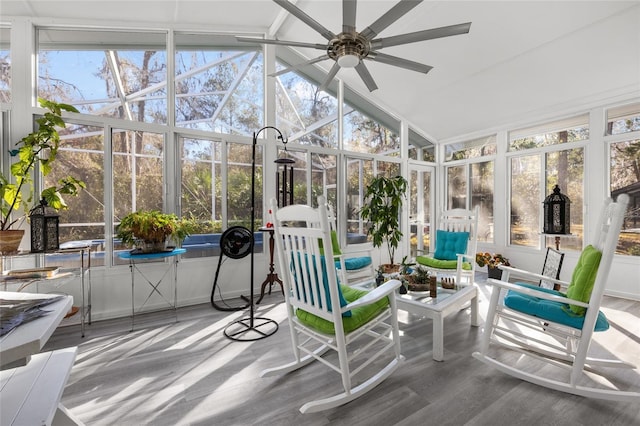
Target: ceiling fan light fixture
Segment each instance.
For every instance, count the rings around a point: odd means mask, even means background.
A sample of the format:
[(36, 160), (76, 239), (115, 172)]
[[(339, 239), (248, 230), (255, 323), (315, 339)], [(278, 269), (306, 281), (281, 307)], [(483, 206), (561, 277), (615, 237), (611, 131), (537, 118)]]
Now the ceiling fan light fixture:
[(353, 68), (357, 66), (359, 64), (360, 60), (359, 56), (355, 54), (347, 54), (342, 56), (337, 59), (338, 64), (343, 68)]

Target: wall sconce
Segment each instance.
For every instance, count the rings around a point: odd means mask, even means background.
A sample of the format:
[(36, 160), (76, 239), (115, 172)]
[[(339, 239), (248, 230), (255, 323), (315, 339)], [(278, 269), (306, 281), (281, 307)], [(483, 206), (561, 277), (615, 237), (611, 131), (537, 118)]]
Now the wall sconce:
[(39, 253), (57, 251), (59, 248), (59, 216), (55, 210), (47, 204), (46, 200), (42, 199), (39, 205), (37, 205), (29, 212), (30, 221), (31, 243), (31, 253)]

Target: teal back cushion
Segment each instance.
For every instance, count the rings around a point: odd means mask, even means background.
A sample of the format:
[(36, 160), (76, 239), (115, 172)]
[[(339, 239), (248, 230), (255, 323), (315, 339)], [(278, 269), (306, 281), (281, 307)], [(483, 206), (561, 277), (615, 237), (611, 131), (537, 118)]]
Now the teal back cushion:
[(466, 253), (469, 236), (469, 232), (452, 232), (441, 230), (437, 230), (436, 237), (436, 248), (434, 254), (434, 258), (442, 260), (457, 260), (457, 254), (464, 254)]
[[(329, 311), (332, 311), (332, 303), (330, 297), (330, 291), (327, 273), (327, 268), (324, 255), (320, 257), (322, 279), (319, 277), (314, 257), (312, 257), (312, 263), (311, 268), (308, 262), (308, 258), (305, 254), (305, 269), (310, 272), (312, 268), (316, 279), (322, 282)], [(295, 284), (299, 294), (301, 293), (304, 301), (307, 302), (307, 297), (306, 292), (302, 283), (299, 284), (296, 276), (296, 272), (292, 261), (291, 268)], [(342, 293), (341, 286), (338, 284), (338, 295), (340, 302), (340, 306), (346, 306), (348, 303)], [(342, 313), (342, 317), (349, 317), (352, 315), (350, 310)], [(315, 303), (312, 294), (309, 303)], [(312, 282), (310, 276), (308, 276), (309, 282)], [(315, 288), (318, 293), (320, 288)], [(297, 256), (301, 256), (299, 252)], [(336, 282), (338, 281), (336, 274)], [(302, 288), (298, 287), (302, 285)]]
[[(602, 253), (591, 245), (588, 245), (582, 252), (572, 275), (571, 281), (566, 293), (568, 298), (588, 303), (593, 289)], [(573, 313), (580, 315), (584, 315), (586, 308), (570, 304), (570, 308)]]

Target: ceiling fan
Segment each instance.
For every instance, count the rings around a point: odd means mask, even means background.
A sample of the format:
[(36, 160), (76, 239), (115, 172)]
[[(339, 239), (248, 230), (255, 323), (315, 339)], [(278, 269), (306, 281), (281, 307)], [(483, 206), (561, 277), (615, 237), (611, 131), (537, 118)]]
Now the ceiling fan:
[(340, 68), (354, 68), (369, 90), (373, 91), (378, 88), (364, 62), (368, 60), (387, 64), (426, 74), (431, 70), (431, 66), (379, 52), (383, 48), (422, 41), (468, 33), (471, 26), (471, 22), (381, 38), (374, 38), (381, 32), (423, 1), (424, 0), (401, 0), (373, 23), (359, 33), (355, 28), (357, 0), (343, 0), (343, 23), (342, 32), (336, 34), (326, 28), (288, 0), (272, 0), (329, 40), (327, 44), (323, 44), (244, 37), (236, 37), (237, 41), (319, 49), (327, 52), (323, 55), (272, 74), (274, 76), (328, 59), (335, 61), (320, 89), (324, 90), (335, 76)]

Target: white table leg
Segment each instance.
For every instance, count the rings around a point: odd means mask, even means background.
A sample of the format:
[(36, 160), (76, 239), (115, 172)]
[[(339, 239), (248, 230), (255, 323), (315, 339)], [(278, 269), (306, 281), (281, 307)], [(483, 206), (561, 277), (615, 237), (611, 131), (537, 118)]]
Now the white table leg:
[(433, 321), (433, 359), (436, 361), (444, 361), (443, 333), (443, 317), (441, 313), (439, 313), (434, 316)]
[(478, 300), (477, 291), (476, 294), (471, 301), (471, 325), (477, 327), (480, 325), (478, 311)]

